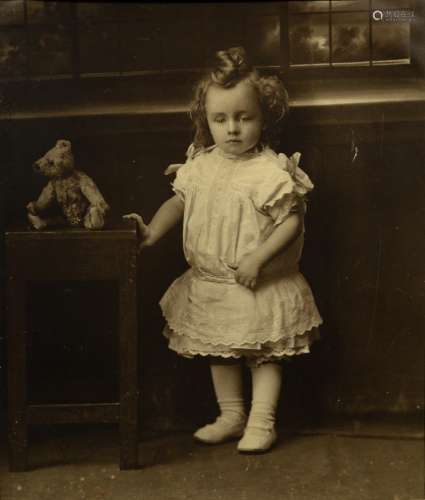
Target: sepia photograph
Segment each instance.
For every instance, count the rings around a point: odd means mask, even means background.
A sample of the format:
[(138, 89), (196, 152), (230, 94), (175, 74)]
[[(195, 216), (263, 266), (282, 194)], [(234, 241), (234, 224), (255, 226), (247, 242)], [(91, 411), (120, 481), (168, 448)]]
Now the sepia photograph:
[(425, 500), (424, 414), (425, 244), (425, 0), (312, 0), (212, 2), (0, 0), (0, 500)]

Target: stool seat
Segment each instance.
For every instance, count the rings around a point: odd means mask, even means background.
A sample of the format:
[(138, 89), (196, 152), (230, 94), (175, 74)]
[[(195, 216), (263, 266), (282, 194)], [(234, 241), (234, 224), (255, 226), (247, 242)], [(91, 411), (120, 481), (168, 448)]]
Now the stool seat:
[[(38, 231), (25, 228), (10, 228), (5, 232), (7, 287), (7, 304), (6, 311), (7, 333), (9, 467), (11, 471), (28, 471), (28, 424), (80, 423), (118, 423), (120, 431), (120, 457), (119, 464), (121, 469), (132, 469), (138, 467), (139, 401), (137, 287), (136, 285), (138, 244), (136, 224), (132, 221), (124, 221), (96, 232), (78, 228), (72, 228)], [(27, 325), (26, 306), (29, 282), (44, 281), (62, 281), (66, 280), (88, 281), (109, 280), (116, 282), (118, 290), (119, 384), (119, 401), (110, 403), (59, 404), (27, 404)]]

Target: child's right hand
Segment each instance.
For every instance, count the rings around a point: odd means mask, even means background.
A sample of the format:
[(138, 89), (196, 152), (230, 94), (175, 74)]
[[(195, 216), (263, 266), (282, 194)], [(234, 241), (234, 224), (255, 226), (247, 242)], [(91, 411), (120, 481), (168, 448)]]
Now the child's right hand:
[(123, 219), (131, 219), (136, 221), (138, 226), (139, 237), (141, 241), (139, 248), (139, 251), (146, 246), (149, 246), (149, 241), (151, 233), (149, 226), (145, 224), (142, 217), (138, 214), (134, 213), (123, 215)]

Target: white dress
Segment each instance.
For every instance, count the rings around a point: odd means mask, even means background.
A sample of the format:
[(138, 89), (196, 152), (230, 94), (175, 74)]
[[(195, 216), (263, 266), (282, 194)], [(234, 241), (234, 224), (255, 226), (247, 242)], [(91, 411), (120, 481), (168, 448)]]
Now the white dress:
[(277, 224), (281, 223), (295, 210), (305, 214), (305, 194), (314, 187), (307, 175), (297, 166), (299, 158), (298, 152), (290, 159), (269, 149), (236, 157), (227, 154), (217, 147), (211, 147), (191, 158), (178, 169), (173, 188), (184, 202), (183, 236), (184, 254), (191, 268), (173, 282), (159, 303), (167, 323), (163, 333), (169, 340), (169, 348), (188, 358), (196, 355), (240, 358), (245, 356), (250, 364), (279, 359), (296, 354), (307, 353), (312, 342), (318, 338), (318, 327), (322, 322), (310, 288), (298, 267), (304, 241), (304, 230), (288, 249), (275, 257), (263, 267), (255, 289), (249, 289), (236, 282), (234, 269), (243, 256), (252, 252), (269, 236)]

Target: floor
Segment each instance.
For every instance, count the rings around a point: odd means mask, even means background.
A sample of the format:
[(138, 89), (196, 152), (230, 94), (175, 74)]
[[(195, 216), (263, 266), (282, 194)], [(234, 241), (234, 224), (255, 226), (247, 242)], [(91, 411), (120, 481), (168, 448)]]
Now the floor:
[(160, 435), (142, 436), (139, 449), (141, 470), (120, 471), (117, 465), (118, 455), (118, 443), (117, 428), (112, 426), (81, 427), (77, 426), (38, 428), (31, 433), (29, 459), (31, 471), (22, 473), (8, 473), (6, 447), (0, 446), (0, 500), (190, 500), (415, 500), (424, 498), (424, 462), (423, 429), (395, 429), (376, 424), (351, 423), (338, 427), (293, 433), (281, 431), (278, 443), (269, 453), (261, 455), (241, 455), (237, 453), (234, 442), (213, 446), (203, 446), (194, 442), (189, 432)]

